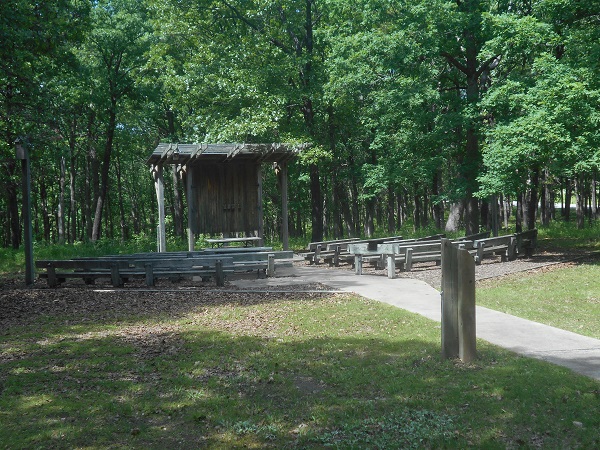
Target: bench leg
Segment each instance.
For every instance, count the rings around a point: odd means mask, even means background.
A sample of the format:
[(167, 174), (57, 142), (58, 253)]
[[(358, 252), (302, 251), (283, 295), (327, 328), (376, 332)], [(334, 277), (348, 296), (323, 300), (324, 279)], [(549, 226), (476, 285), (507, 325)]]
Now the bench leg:
[(215, 277), (216, 285), (220, 287), (224, 286), (224, 281), (225, 277), (223, 269), (223, 264), (222, 260), (217, 260), (215, 264)]
[(396, 275), (396, 272), (395, 259), (394, 255), (388, 255), (387, 258), (387, 264), (388, 278), (390, 279), (394, 279)]
[(478, 265), (480, 265), (482, 261), (483, 256), (483, 252), (485, 244), (481, 242), (479, 242), (477, 247), (477, 251), (475, 259), (475, 263)]
[(355, 274), (358, 275), (362, 275), (362, 263), (363, 263), (362, 259), (362, 255), (356, 255), (355, 258)]
[(405, 271), (407, 271), (408, 272), (412, 270), (412, 248), (407, 248), (406, 250), (404, 267)]
[(111, 266), (111, 279), (113, 287), (121, 287), (123, 286), (123, 282), (120, 275), (119, 271), (119, 267), (118, 264), (114, 264), (112, 265)]
[(510, 240), (509, 246), (507, 252), (507, 257), (509, 261), (516, 259), (516, 250), (517, 244), (516, 239), (513, 235)]
[(153, 271), (153, 265), (148, 263), (144, 265), (145, 269), (145, 277), (146, 285), (150, 287), (154, 286), (155, 282)]
[(273, 277), (275, 274), (275, 263), (274, 258), (275, 260), (275, 255), (273, 254), (269, 254), (268, 257), (268, 262), (266, 276), (269, 277)]
[(49, 287), (55, 287), (59, 284), (58, 283), (56, 276), (55, 268), (51, 266), (47, 266), (47, 276), (48, 274), (47, 281)]

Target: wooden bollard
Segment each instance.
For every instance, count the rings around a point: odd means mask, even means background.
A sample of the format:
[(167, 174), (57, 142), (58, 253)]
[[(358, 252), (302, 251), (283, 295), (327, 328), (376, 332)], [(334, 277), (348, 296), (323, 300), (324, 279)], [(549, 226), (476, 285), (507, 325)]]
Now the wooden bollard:
[(442, 271), (441, 336), (442, 358), (446, 359), (459, 358), (464, 362), (471, 362), (476, 356), (476, 328), (475, 305), (475, 262), (467, 250), (458, 248), (446, 239), (442, 239)]

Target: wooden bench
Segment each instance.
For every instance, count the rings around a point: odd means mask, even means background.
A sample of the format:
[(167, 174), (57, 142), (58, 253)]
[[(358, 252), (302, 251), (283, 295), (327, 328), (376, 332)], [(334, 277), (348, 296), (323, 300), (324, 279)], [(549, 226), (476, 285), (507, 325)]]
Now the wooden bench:
[[(441, 240), (431, 240), (433, 239), (419, 240), (415, 239), (382, 244), (378, 245), (376, 251), (364, 251), (364, 249), (357, 249), (359, 254), (355, 263), (355, 271), (358, 275), (362, 273), (362, 263), (369, 260), (376, 262), (376, 267), (383, 269), (385, 260), (387, 262), (388, 278), (395, 278), (397, 262), (401, 264), (400, 269), (404, 271), (411, 271), (415, 262), (435, 262), (437, 266), (441, 264)], [(451, 242), (455, 245), (473, 251), (473, 241), (462, 238)]]
[[(166, 266), (182, 266), (182, 270), (190, 265), (194, 266), (194, 261), (212, 261), (221, 260), (227, 263), (224, 271), (230, 274), (246, 272), (257, 270), (259, 277), (262, 272), (267, 276), (273, 276), (278, 267), (287, 267), (292, 266), (293, 256), (293, 251), (273, 251), (271, 247), (247, 248), (235, 248), (231, 247), (188, 252), (167, 252), (106, 256), (95, 258), (78, 258), (79, 261), (111, 261), (119, 263), (121, 268), (143, 268), (146, 262), (150, 262), (153, 267)], [(161, 270), (161, 276), (165, 275), (165, 270)], [(173, 274), (171, 278), (176, 278), (177, 274)], [(203, 279), (208, 278), (204, 274)]]
[(302, 253), (305, 260), (309, 261), (310, 264), (319, 264), (322, 257), (333, 253), (334, 250), (328, 250), (328, 246), (342, 245), (346, 245), (351, 242), (360, 240), (358, 238), (349, 238), (345, 239), (341, 239), (325, 241), (316, 242), (312, 242), (308, 244), (307, 249), (309, 251)]
[(516, 239), (515, 235), (508, 235), (502, 236), (480, 239), (473, 242), (476, 249), (475, 256), (475, 263), (479, 265), (482, 263), (484, 256), (492, 254), (501, 256), (501, 261), (505, 262), (508, 260), (514, 260), (516, 256)]
[(516, 250), (517, 254), (523, 254), (527, 257), (531, 257), (534, 251), (537, 246), (537, 236), (538, 232), (537, 229), (532, 229), (526, 231), (515, 234), (516, 242)]
[(238, 273), (243, 272), (257, 271), (258, 277), (263, 272), (267, 277), (274, 276), (278, 267), (291, 267), (293, 264), (293, 251), (266, 251), (264, 252), (254, 252), (232, 253), (228, 253), (227, 256), (233, 258), (233, 264), (234, 272)]
[(131, 278), (145, 278), (147, 286), (152, 286), (157, 277), (177, 277), (188, 276), (213, 277), (219, 286), (224, 286), (225, 273), (233, 273), (233, 258), (218, 256), (198, 258), (155, 258), (131, 259), (126, 257), (112, 258), (97, 258), (66, 260), (36, 260), (36, 267), (44, 271), (39, 274), (39, 278), (46, 278), (49, 287), (55, 287), (68, 279), (77, 278), (83, 279), (86, 284), (93, 284), (96, 279), (109, 278), (115, 287), (120, 287)]
[(348, 245), (366, 244), (369, 249), (376, 249), (376, 246), (381, 243), (390, 240), (398, 240), (402, 239), (402, 236), (395, 236), (393, 237), (372, 238), (360, 240), (354, 240), (350, 242), (330, 244), (327, 245), (327, 251), (321, 253), (320, 257), (331, 266), (339, 266), (340, 262), (354, 263), (354, 256), (348, 249)]
[[(339, 266), (340, 262), (353, 263), (354, 261), (354, 255), (348, 249), (349, 245), (366, 245), (367, 248), (371, 249), (375, 249), (378, 244), (390, 238), (375, 238), (373, 239), (357, 240), (350, 243), (334, 244), (329, 244), (327, 247), (327, 252), (322, 257), (323, 261), (328, 263), (331, 266)], [(401, 238), (400, 236), (396, 238)]]
[(400, 243), (404, 241), (441, 241), (441, 239), (446, 237), (446, 235), (444, 234), (434, 234), (436, 235), (432, 235), (416, 238), (404, 240), (402, 239), (389, 239), (382, 242), (383, 243)]
[[(352, 245), (352, 252), (354, 255), (354, 260), (355, 272), (358, 274), (362, 273), (362, 266), (364, 262), (370, 262), (374, 264), (376, 268), (383, 269), (385, 265), (386, 258), (393, 257), (394, 262), (391, 266), (388, 260), (388, 265), (390, 272), (395, 272), (395, 261), (397, 260), (403, 263), (404, 270), (411, 270), (413, 261), (440, 260), (441, 250), (437, 251), (436, 248), (441, 249), (441, 238), (437, 238), (444, 235), (436, 235), (419, 238), (402, 240), (386, 240), (382, 243), (378, 244), (374, 250), (372, 247), (358, 246)], [(413, 248), (416, 248), (419, 256), (415, 254), (413, 259)], [(407, 259), (407, 248), (410, 248)], [(357, 269), (357, 264), (360, 265)]]
[(407, 271), (411, 271), (414, 262), (435, 262), (438, 266), (441, 262), (441, 241), (417, 241), (410, 243), (381, 244), (378, 248), (378, 252), (387, 259), (388, 278), (395, 278), (396, 264), (401, 263), (401, 270)]
[(121, 275), (126, 277), (130, 273), (136, 274), (143, 271), (147, 286), (154, 286), (156, 278), (168, 278), (174, 281), (186, 277), (192, 277), (196, 276), (201, 277), (204, 281), (208, 281), (211, 277), (214, 278), (217, 286), (224, 286), (224, 283), (226, 274), (233, 274), (235, 270), (233, 258), (228, 257), (216, 256), (209, 257), (204, 256), (200, 257), (177, 258), (175, 259), (168, 258), (144, 259), (135, 260), (129, 269), (121, 270)]

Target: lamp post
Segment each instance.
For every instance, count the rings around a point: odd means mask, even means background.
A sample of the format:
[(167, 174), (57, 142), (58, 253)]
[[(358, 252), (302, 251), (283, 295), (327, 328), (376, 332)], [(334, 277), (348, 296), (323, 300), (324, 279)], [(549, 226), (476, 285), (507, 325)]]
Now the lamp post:
[(30, 190), (31, 181), (30, 164), (28, 150), (22, 139), (18, 138), (15, 142), (16, 159), (21, 160), (22, 170), (22, 195), (23, 199), (22, 210), (24, 229), (25, 263), (25, 281), (28, 286), (33, 285), (35, 276), (33, 257), (33, 239), (31, 213), (31, 201)]

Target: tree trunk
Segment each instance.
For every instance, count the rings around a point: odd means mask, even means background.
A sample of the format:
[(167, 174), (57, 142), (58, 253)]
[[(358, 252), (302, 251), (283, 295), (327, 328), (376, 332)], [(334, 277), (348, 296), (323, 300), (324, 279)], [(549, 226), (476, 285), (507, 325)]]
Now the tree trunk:
[(421, 201), (421, 197), (417, 193), (417, 184), (415, 183), (413, 187), (414, 191), (414, 195), (413, 198), (414, 202), (413, 217), (413, 227), (414, 231), (421, 230), (421, 208), (422, 206)]
[(126, 221), (125, 211), (123, 197), (123, 188), (121, 172), (121, 168), (120, 159), (117, 154), (116, 163), (117, 191), (118, 195), (118, 201), (120, 224), (120, 230), (121, 242), (125, 242), (128, 238), (127, 226)]
[(50, 230), (50, 221), (47, 190), (45, 180), (45, 172), (42, 168), (39, 179), (40, 193), (40, 200), (42, 211), (43, 234), (45, 242), (50, 242), (51, 231)]
[(565, 179), (565, 196), (563, 204), (562, 214), (567, 222), (570, 220), (571, 203), (572, 195), (572, 183), (570, 179)]
[(508, 223), (510, 215), (511, 209), (511, 202), (509, 198), (507, 197), (505, 198), (501, 193), (500, 198), (500, 203), (502, 206), (502, 214), (504, 229), (508, 229)]
[(554, 197), (551, 187), (550, 176), (549, 170), (546, 168), (544, 170), (543, 191), (542, 189), (543, 197), (541, 204), (543, 205), (542, 216), (541, 220), (543, 226), (549, 226), (553, 211)]
[(423, 227), (427, 227), (429, 223), (429, 197), (426, 189), (423, 190), (422, 199), (421, 221), (421, 226)]
[(19, 248), (21, 240), (18, 201), (17, 193), (18, 191), (18, 185), (10, 181), (7, 184), (6, 188), (8, 200), (8, 209), (10, 225), (10, 240), (12, 248), (16, 250)]
[(310, 164), (309, 168), (310, 174), (311, 207), (312, 231), (311, 238), (312, 242), (322, 241), (324, 233), (323, 226), (323, 204), (319, 172), (319, 167), (315, 164)]
[(433, 218), (435, 225), (436, 229), (441, 230), (443, 226), (444, 214), (443, 204), (439, 198), (441, 181), (442, 174), (439, 168), (435, 173), (433, 179), (433, 191), (432, 193), (436, 198), (433, 204)]
[(584, 213), (585, 205), (585, 200), (584, 185), (581, 175), (579, 175), (574, 178), (576, 202), (576, 207), (577, 229), (583, 229), (585, 225), (585, 211)]
[[(355, 234), (353, 234), (353, 237), (358, 237), (358, 232), (360, 229), (360, 212), (358, 200), (359, 195), (358, 192), (358, 185), (356, 177), (352, 174), (351, 181), (351, 206), (353, 227), (355, 231)], [(351, 173), (354, 173), (354, 160), (351, 156), (349, 160), (350, 161)]]
[(366, 214), (364, 228), (364, 233), (367, 238), (371, 238), (374, 234), (374, 227), (375, 205), (375, 198), (371, 198), (366, 201)]
[(109, 122), (107, 128), (107, 133), (103, 161), (101, 171), (101, 182), (100, 191), (97, 199), (91, 238), (94, 241), (99, 240), (101, 233), (101, 225), (103, 209), (107, 194), (109, 181), (109, 175), (111, 156), (113, 148), (113, 142), (116, 123), (116, 99), (113, 95), (111, 99), (111, 106), (109, 110)]
[(530, 194), (528, 199), (527, 218), (527, 229), (531, 230), (535, 228), (536, 224), (536, 213), (538, 205), (539, 174), (539, 169), (535, 168), (531, 174), (531, 185)]
[(345, 234), (343, 221), (344, 222), (345, 220), (351, 230), (351, 215), (347, 199), (347, 195), (344, 194), (344, 188), (336, 173), (335, 175), (334, 173), (332, 183), (332, 195), (334, 206), (334, 236), (337, 238), (343, 238)]
[(517, 196), (516, 214), (515, 223), (515, 231), (518, 233), (523, 231), (523, 226), (522, 228), (523, 220), (523, 200), (524, 194), (520, 193)]
[(76, 178), (76, 167), (75, 144), (75, 123), (71, 130), (69, 141), (70, 157), (69, 179), (70, 197), (70, 231), (69, 242), (74, 242), (77, 237), (77, 211), (76, 194), (75, 196), (76, 188), (75, 182)]
[(597, 179), (597, 171), (594, 171), (592, 175), (591, 186), (591, 213), (593, 220), (598, 219), (599, 216), (598, 211), (597, 188), (598, 184)]
[(95, 113), (91, 112), (89, 116), (87, 127), (87, 134), (88, 154), (86, 170), (86, 184), (85, 201), (84, 205), (85, 209), (85, 235), (86, 239), (91, 239), (93, 230), (93, 201), (99, 197), (99, 165), (96, 144), (94, 140), (93, 126), (95, 121)]
[(65, 243), (65, 198), (66, 176), (66, 164), (65, 157), (61, 155), (60, 159), (59, 192), (59, 199), (57, 211), (58, 243), (62, 245)]
[(461, 202), (456, 202), (451, 204), (448, 218), (445, 227), (445, 232), (455, 232), (459, 231), (464, 210), (464, 204)]
[(394, 214), (395, 204), (395, 197), (393, 189), (391, 185), (388, 186), (387, 201), (387, 231), (390, 236), (395, 234), (395, 218)]
[(480, 209), (481, 224), (486, 228), (484, 229), (491, 229), (490, 204), (489, 206), (489, 200), (481, 200)]

